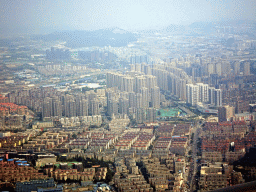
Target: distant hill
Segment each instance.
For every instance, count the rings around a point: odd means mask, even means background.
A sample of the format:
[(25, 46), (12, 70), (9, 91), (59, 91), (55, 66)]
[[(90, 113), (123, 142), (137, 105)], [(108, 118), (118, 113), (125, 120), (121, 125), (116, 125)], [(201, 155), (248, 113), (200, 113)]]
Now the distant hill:
[(162, 30), (159, 30), (159, 32), (164, 31), (176, 34), (188, 34), (192, 35), (201, 34), (208, 34), (216, 31), (217, 28), (229, 27), (234, 28), (229, 32), (236, 34), (244, 34), (249, 35), (255, 37), (254, 32), (256, 29), (256, 23), (255, 21), (245, 20), (227, 20), (229, 21), (224, 21), (204, 22), (195, 22), (189, 25), (178, 25), (172, 24), (166, 27)]
[(182, 25), (177, 25), (171, 24), (173, 25), (170, 25), (166, 27), (166, 31), (171, 32), (184, 32), (186, 30), (186, 26)]
[(53, 41), (60, 40), (65, 41), (67, 42), (66, 46), (72, 48), (86, 47), (95, 46), (109, 46), (116, 47), (125, 46), (129, 43), (137, 40), (137, 35), (119, 28), (114, 28), (110, 29), (103, 29), (92, 31), (64, 31), (56, 32), (46, 35), (36, 35), (31, 38), (35, 40)]

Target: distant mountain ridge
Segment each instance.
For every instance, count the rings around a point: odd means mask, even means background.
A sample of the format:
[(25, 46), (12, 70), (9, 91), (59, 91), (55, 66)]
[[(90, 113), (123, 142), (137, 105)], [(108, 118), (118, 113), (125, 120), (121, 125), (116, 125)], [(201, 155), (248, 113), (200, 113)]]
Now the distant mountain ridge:
[(52, 41), (59, 40), (65, 41), (67, 42), (66, 46), (72, 48), (86, 47), (95, 46), (111, 46), (116, 47), (125, 46), (131, 42), (136, 41), (137, 39), (137, 35), (135, 35), (135, 34), (119, 28), (113, 28), (109, 29), (102, 29), (91, 31), (62, 31), (56, 32), (46, 35), (37, 35), (33, 36), (33, 39), (36, 40)]
[[(246, 26), (250, 26), (253, 30), (256, 30), (256, 23), (255, 21), (247, 20), (225, 20), (221, 21), (208, 21), (210, 22), (205, 21), (201, 21), (192, 23), (189, 25), (184, 25), (180, 24), (180, 25), (175, 24), (171, 24), (165, 27), (157, 29), (145, 30), (140, 30), (140, 32), (152, 34), (156, 33), (160, 33), (164, 32), (176, 34), (190, 34), (194, 35), (198, 33), (198, 32), (206, 34), (208, 34), (216, 31), (217, 28), (222, 27), (229, 26), (234, 26), (239, 29), (243, 30), (245, 25)], [(236, 32), (240, 32), (241, 33), (238, 29)]]

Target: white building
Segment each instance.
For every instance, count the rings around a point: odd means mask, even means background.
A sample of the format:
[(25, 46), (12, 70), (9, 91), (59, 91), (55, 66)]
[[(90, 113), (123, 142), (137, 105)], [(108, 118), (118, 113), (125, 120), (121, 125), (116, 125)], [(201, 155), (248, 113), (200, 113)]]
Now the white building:
[(188, 84), (186, 85), (187, 89), (187, 103), (191, 104), (192, 106), (196, 106), (198, 101), (199, 101), (199, 86), (197, 85), (192, 84)]
[(199, 83), (195, 84), (198, 85), (199, 91), (199, 102), (206, 103), (204, 102), (208, 102), (209, 98), (209, 90), (208, 92), (209, 87), (208, 84)]

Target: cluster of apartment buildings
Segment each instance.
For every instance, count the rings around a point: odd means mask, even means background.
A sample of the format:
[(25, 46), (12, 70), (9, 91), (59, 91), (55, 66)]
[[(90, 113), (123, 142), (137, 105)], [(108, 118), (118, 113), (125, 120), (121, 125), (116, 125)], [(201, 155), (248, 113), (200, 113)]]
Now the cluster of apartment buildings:
[(31, 150), (39, 152), (39, 151), (43, 151), (47, 149), (51, 149), (61, 145), (62, 144), (68, 141), (72, 134), (72, 132), (58, 131), (60, 132), (52, 132), (48, 131), (31, 139), (24, 144), (23, 145), (23, 149), (27, 150)]
[(200, 103), (207, 103), (213, 106), (217, 107), (222, 106), (222, 90), (220, 89), (216, 89), (213, 87), (209, 87), (209, 85), (207, 84), (201, 83), (198, 83), (194, 84), (187, 84), (186, 87), (187, 103), (193, 105), (191, 106), (196, 106)]
[(147, 182), (144, 177), (141, 173), (138, 166), (136, 164), (135, 160), (131, 158), (117, 158), (115, 161), (116, 172), (113, 178), (113, 181), (118, 191), (123, 192), (125, 191), (130, 192), (136, 191), (137, 192), (153, 192), (153, 188)]
[(199, 184), (200, 191), (208, 191), (215, 190), (229, 186), (233, 186), (239, 184), (245, 183), (245, 180), (241, 172), (237, 172), (233, 170), (234, 166), (224, 162), (214, 162), (210, 163), (206, 161), (202, 161), (201, 166)]
[[(121, 191), (153, 191), (152, 185), (159, 191), (166, 189), (177, 191), (181, 188), (185, 187), (182, 176), (185, 172), (186, 163), (184, 157), (174, 158), (170, 158), (170, 153), (185, 154), (182, 150), (186, 148), (191, 127), (187, 124), (178, 124), (176, 125), (162, 124), (157, 128), (155, 128), (149, 124), (138, 128), (131, 128), (117, 133), (100, 129), (90, 131), (82, 130), (70, 127), (54, 128), (48, 128), (39, 135), (35, 134), (19, 149), (24, 152), (29, 150), (40, 151), (53, 151), (61, 154), (66, 153), (63, 157), (67, 158), (77, 158), (77, 157), (102, 159), (106, 161), (118, 162), (120, 158), (123, 159), (120, 163), (121, 165), (116, 164), (116, 175), (113, 180), (117, 188)], [(55, 166), (56, 162), (52, 163), (43, 163), (52, 161), (46, 159), (52, 158), (50, 155), (42, 156), (38, 155), (37, 166), (45, 166), (44, 172), (47, 176), (52, 177), (56, 180), (61, 181), (74, 180), (81, 181), (91, 181), (95, 178), (99, 180), (106, 178), (106, 169), (97, 169), (92, 173), (86, 169), (81, 169), (80, 165), (74, 162), (71, 167), (65, 163), (60, 163), (59, 166)], [(141, 161), (141, 157), (148, 165), (146, 170), (151, 174), (150, 180), (146, 181), (140, 169), (136, 163)], [(76, 137), (72, 137), (74, 132), (79, 133)], [(155, 135), (162, 136), (155, 141)], [(165, 179), (161, 175), (162, 172), (166, 173)], [(169, 137), (164, 137), (165, 134), (170, 134)], [(162, 159), (160, 164), (158, 159)], [(32, 132), (37, 130), (31, 129)], [(174, 172), (171, 175), (170, 171)], [(66, 152), (71, 151), (70, 154)], [(146, 162), (152, 158), (152, 160)], [(28, 180), (27, 182), (32, 182)]]
[(60, 120), (59, 120), (62, 126), (67, 127), (74, 127), (83, 125), (88, 126), (94, 125), (96, 126), (100, 126), (102, 123), (103, 122), (102, 117), (101, 115), (95, 115), (91, 116), (84, 116), (65, 118), (60, 118)]
[(115, 149), (123, 150), (124, 149), (142, 150), (147, 150), (150, 145), (151, 145), (155, 138), (156, 137), (152, 134), (151, 134), (144, 132), (127, 132), (125, 133), (119, 137), (118, 142), (114, 145)]
[(160, 89), (157, 85), (156, 77), (151, 75), (145, 75), (135, 72), (126, 72), (129, 74), (125, 75), (121, 73), (107, 73), (107, 85), (108, 89), (106, 90), (107, 100), (107, 114), (110, 116), (120, 114), (127, 114), (132, 115), (135, 120), (139, 123), (146, 122), (154, 122), (156, 119), (156, 109), (160, 109), (160, 99), (161, 101), (160, 93)]
[[(203, 108), (214, 108), (221, 107), (222, 103), (227, 104), (226, 99), (231, 96), (226, 92), (224, 79), (220, 86), (216, 86), (213, 80), (219, 78), (218, 74), (210, 73), (207, 81), (203, 79), (196, 81), (186, 71), (170, 63), (151, 65), (145, 64), (131, 64), (131, 70), (124, 73), (108, 72), (106, 76), (107, 89), (97, 89), (97, 91), (86, 91), (85, 93), (71, 94), (66, 94), (52, 87), (30, 88), (22, 90), (17, 90), (8, 94), (9, 101), (20, 105), (24, 105), (32, 109), (37, 112), (41, 112), (43, 118), (48, 117), (79, 117), (100, 115), (106, 108), (106, 114), (111, 117), (113, 115), (124, 114), (128, 115), (134, 119), (139, 123), (156, 121), (156, 112), (165, 101), (164, 95), (160, 94), (160, 89), (163, 93), (172, 95), (179, 99), (199, 108), (206, 103), (209, 107), (203, 106)], [(249, 104), (249, 100), (246, 104), (246, 99), (242, 99), (239, 95), (239, 100), (235, 101), (235, 107), (237, 113), (245, 111)], [(63, 124), (78, 125), (78, 121), (73, 124), (66, 120), (62, 120)], [(212, 112), (204, 110), (207, 114)], [(234, 103), (228, 103), (233, 106)], [(215, 110), (211, 113), (217, 113)], [(229, 90), (233, 89), (229, 86)], [(252, 94), (247, 94), (245, 97)], [(87, 122), (91, 120), (86, 120)]]
[(23, 182), (33, 180), (43, 179), (47, 179), (49, 177), (39, 172), (27, 163), (28, 162), (23, 160), (17, 159), (7, 159), (6, 161), (2, 159), (0, 159), (0, 180), (3, 182)]
[(28, 136), (16, 135), (11, 136), (9, 131), (9, 134), (5, 133), (1, 139), (0, 137), (0, 148), (5, 149), (9, 149), (14, 148), (20, 146), (26, 142), (27, 142), (29, 138)]
[(68, 75), (69, 74), (78, 73), (82, 73), (87, 72), (85, 71), (89, 69), (85, 66), (81, 65), (77, 65), (71, 64), (65, 65), (58, 63), (50, 63), (52, 64), (46, 63), (48, 64), (41, 64), (37, 66), (38, 71), (42, 74), (47, 76), (51, 76), (63, 74), (64, 73)]
[(164, 191), (168, 190), (173, 191), (179, 191), (183, 189), (184, 187), (183, 175), (185, 166), (185, 161), (180, 159), (176, 157), (170, 157), (166, 158), (161, 158), (159, 161), (159, 158), (142, 158), (143, 169), (144, 168), (145, 168), (148, 175), (148, 178), (150, 185), (154, 187), (156, 191)]
[(105, 167), (94, 169), (96, 168), (85, 168), (81, 171), (78, 171), (78, 169), (73, 168), (66, 169), (62, 169), (67, 167), (62, 165), (63, 164), (68, 164), (66, 163), (61, 163), (61, 168), (57, 169), (53, 167), (49, 168), (44, 168), (44, 173), (50, 177), (55, 179), (57, 181), (64, 181), (68, 180), (77, 181), (93, 181), (94, 179), (101, 180), (106, 178), (107, 170), (107, 168)]
[[(108, 97), (108, 101), (111, 100), (110, 105), (113, 99), (115, 103), (119, 103), (120, 109), (125, 105), (125, 113), (129, 112), (130, 114), (134, 114), (138, 122), (142, 122), (144, 119), (144, 122), (149, 121), (154, 122), (155, 119), (154, 114), (154, 110), (160, 108), (160, 104), (164, 101), (164, 97), (160, 95), (160, 90), (167, 91), (181, 99), (186, 101), (186, 83), (190, 82), (189, 78), (183, 70), (176, 68), (171, 67), (167, 65), (157, 65), (153, 66), (145, 64), (131, 64), (131, 69), (124, 74), (120, 73), (107, 73), (107, 87), (112, 88), (116, 87), (121, 93), (121, 99), (111, 96)], [(123, 113), (123, 110), (120, 111)]]
[(234, 171), (234, 167), (232, 165), (234, 162), (239, 160), (244, 157), (246, 153), (249, 149), (255, 145), (256, 137), (255, 132), (254, 132), (250, 122), (248, 121), (236, 121), (232, 122), (224, 121), (225, 122), (213, 123), (207, 122), (203, 128), (202, 136), (201, 141), (201, 154), (202, 152), (201, 161), (199, 187), (200, 191), (206, 191), (213, 190), (225, 187), (243, 183), (245, 182), (242, 172), (238, 172)]
[(29, 114), (28, 111), (28, 107), (26, 106), (17, 105), (13, 103), (9, 102), (9, 101), (8, 97), (3, 97), (5, 96), (0, 95), (0, 126), (4, 129), (14, 129), (21, 128), (23, 127), (24, 117), (25, 116)]
[(111, 121), (108, 123), (109, 129), (109, 130), (114, 132), (119, 133), (123, 132), (128, 126), (130, 122), (130, 120), (126, 114), (124, 115), (115, 116), (113, 113)]
[(66, 94), (52, 87), (45, 87), (35, 88), (31, 87), (33, 88), (29, 88), (22, 90), (17, 90), (8, 94), (9, 102), (15, 103), (19, 105), (24, 105), (30, 108), (36, 112), (41, 112), (43, 118), (48, 117), (74, 117), (78, 116), (99, 115), (100, 113), (100, 105), (104, 105), (105, 99), (105, 90), (98, 89), (96, 93), (93, 91), (89, 91), (75, 95), (70, 94)]
[[(252, 94), (248, 93), (253, 91), (252, 88), (239, 88), (233, 89), (238, 85), (242, 85), (240, 81), (236, 80), (232, 81), (232, 76), (226, 76), (226, 71), (230, 71), (231, 67), (227, 70), (223, 69), (221, 73), (214, 74), (216, 73), (210, 70), (210, 68), (212, 61), (209, 61), (209, 73), (202, 74), (196, 78), (187, 71), (188, 66), (185, 70), (176, 67), (175, 62), (154, 65), (142, 64), (132, 64), (130, 72), (120, 73), (108, 72), (106, 79), (108, 88), (112, 88), (117, 94), (112, 93), (108, 93), (107, 99), (108, 111), (109, 115), (113, 114), (122, 113), (133, 114), (137, 121), (139, 122), (143, 121), (141, 114), (144, 114), (144, 122), (149, 121), (147, 115), (152, 113), (150, 111), (157, 109), (164, 100), (158, 92), (156, 97), (154, 96), (158, 87), (163, 93), (172, 95), (181, 100), (185, 101), (189, 104), (199, 108), (204, 113), (213, 113), (217, 114), (217, 108), (228, 104), (235, 107), (237, 113), (242, 113), (248, 111), (249, 107), (249, 103), (253, 102)], [(243, 81), (247, 82), (251, 80), (246, 80), (251, 77), (250, 72), (250, 63), (248, 62), (241, 64), (239, 61), (234, 64), (234, 70), (239, 72), (238, 78), (245, 78)], [(241, 96), (235, 95), (236, 101), (229, 100), (231, 90), (241, 91), (241, 90), (249, 92)], [(243, 68), (245, 71), (244, 75), (240, 75), (240, 71), (237, 67), (243, 64)], [(224, 66), (225, 63), (232, 63), (229, 61), (221, 59), (220, 66)], [(199, 69), (191, 64), (190, 68), (195, 69)], [(217, 68), (219, 72), (222, 68)]]
[(13, 103), (5, 102), (7, 103), (0, 103), (0, 116), (7, 116), (13, 114), (23, 115), (27, 115), (28, 114), (28, 110), (27, 106), (20, 106)]
[(67, 146), (68, 147), (71, 149), (87, 149), (95, 151), (104, 151), (110, 148), (110, 146), (114, 144), (117, 140), (118, 139), (118, 135), (115, 133), (106, 131), (102, 132), (98, 132), (87, 132), (86, 136), (81, 136), (76, 139), (72, 140)]
[[(37, 191), (41, 192), (46, 191), (70, 191), (68, 190), (64, 190), (62, 186), (56, 186), (55, 181), (63, 182), (68, 180), (73, 181), (81, 182), (85, 186), (91, 186), (94, 180), (101, 180), (106, 179), (107, 171), (107, 167), (87, 168), (83, 168), (82, 163), (75, 162), (69, 163), (48, 163), (43, 165), (43, 172), (40, 172), (32, 166), (24, 159), (15, 158), (13, 159), (0, 159), (0, 187), (3, 187), (9, 185), (15, 188), (15, 191), (21, 192), (32, 191)], [(45, 156), (46, 160), (51, 158), (48, 158)]]

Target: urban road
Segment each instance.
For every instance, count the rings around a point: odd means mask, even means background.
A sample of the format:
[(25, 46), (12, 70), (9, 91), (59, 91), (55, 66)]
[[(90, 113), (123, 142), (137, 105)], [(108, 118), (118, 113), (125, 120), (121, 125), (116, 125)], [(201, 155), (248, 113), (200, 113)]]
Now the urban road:
[(192, 161), (190, 165), (189, 171), (188, 178), (187, 180), (189, 184), (190, 190), (192, 192), (196, 190), (196, 179), (195, 177), (197, 173), (198, 167), (198, 159), (197, 154), (199, 149), (197, 147), (197, 143), (199, 136), (201, 128), (201, 126), (198, 122), (194, 127), (194, 131), (193, 129), (194, 135), (193, 142), (191, 146), (192, 154), (191, 153)]

